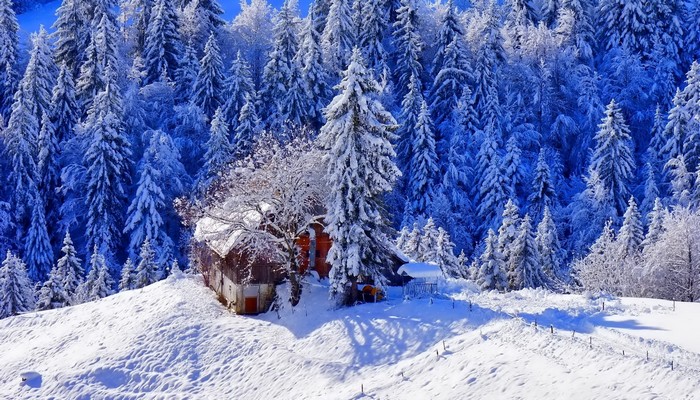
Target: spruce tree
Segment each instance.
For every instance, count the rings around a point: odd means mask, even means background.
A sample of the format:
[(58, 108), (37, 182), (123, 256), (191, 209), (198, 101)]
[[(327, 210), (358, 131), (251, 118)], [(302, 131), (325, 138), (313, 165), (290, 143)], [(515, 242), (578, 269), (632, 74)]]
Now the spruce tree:
[(4, 131), (5, 150), (11, 160), (10, 164), (11, 168), (8, 181), (9, 185), (13, 190), (11, 201), (12, 220), (15, 230), (15, 241), (19, 242), (23, 241), (29, 227), (33, 203), (34, 199), (38, 197), (38, 176), (35, 155), (37, 151), (36, 144), (38, 140), (39, 126), (36, 117), (32, 112), (33, 98), (26, 93), (21, 85), (14, 96), (14, 102), (12, 106), (12, 112), (7, 127)]
[(477, 175), (479, 191), (478, 192), (479, 203), (477, 212), (482, 224), (482, 231), (495, 226), (499, 215), (505, 204), (508, 198), (506, 190), (506, 183), (504, 174), (502, 170), (500, 158), (498, 154), (497, 141), (492, 132), (487, 132), (484, 137), (481, 147), (477, 156)]
[(552, 282), (559, 280), (563, 278), (561, 269), (563, 264), (562, 255), (562, 251), (558, 235), (557, 228), (549, 208), (546, 205), (541, 222), (537, 225), (537, 233), (535, 239), (537, 247), (537, 251), (540, 257), (540, 264), (543, 272), (549, 277)]
[(396, 11), (396, 20), (393, 25), (393, 41), (395, 66), (394, 71), (395, 77), (397, 84), (397, 96), (403, 99), (415, 84), (410, 81), (415, 78), (420, 84), (420, 79), (423, 75), (422, 58), (422, 52), (425, 46), (419, 33), (420, 23), (417, 6), (414, 0), (401, 0), (401, 5)]
[(506, 145), (506, 153), (503, 162), (503, 169), (505, 176), (507, 188), (507, 193), (510, 198), (517, 198), (520, 193), (522, 193), (522, 188), (524, 181), (523, 163), (521, 159), (521, 155), (522, 153), (515, 135), (511, 135)]
[(117, 36), (117, 30), (114, 24), (113, 18), (109, 12), (105, 12), (100, 14), (96, 14), (89, 42), (85, 50), (85, 58), (83, 63), (80, 68), (79, 76), (76, 82), (76, 88), (78, 97), (84, 110), (89, 110), (92, 106), (92, 102), (95, 97), (106, 88), (112, 78), (108, 72), (109, 64), (114, 70), (119, 64), (117, 58), (117, 45), (118, 41)]
[(192, 104), (197, 106), (211, 119), (215, 112), (222, 104), (222, 98), (224, 87), (223, 64), (220, 54), (220, 50), (216, 37), (212, 32), (209, 36), (204, 49), (204, 54), (200, 62), (200, 68), (193, 88), (192, 99)]
[(135, 278), (134, 289), (141, 289), (158, 281), (161, 277), (162, 273), (155, 261), (155, 255), (148, 239), (146, 239), (141, 246), (139, 256), (139, 262), (136, 268), (136, 274)]
[(136, 281), (136, 277), (133, 262), (129, 256), (126, 261), (122, 268), (121, 273), (121, 277), (118, 288), (120, 292), (135, 289)]
[(515, 263), (517, 261), (514, 255), (515, 248), (514, 244), (517, 237), (521, 221), (518, 208), (512, 199), (509, 199), (505, 206), (502, 215), (501, 224), (498, 231), (498, 252), (502, 255), (507, 271), (512, 271), (516, 268)]
[(157, 140), (150, 140), (150, 144), (144, 152), (139, 168), (140, 172), (135, 195), (127, 211), (127, 218), (123, 232), (130, 235), (129, 247), (131, 255), (135, 255), (144, 241), (148, 240), (154, 250), (159, 256), (159, 261), (164, 262), (172, 251), (174, 246), (172, 240), (164, 230), (164, 222), (163, 215), (166, 204), (162, 186), (165, 182), (161, 171), (158, 167), (158, 158), (164, 155), (159, 153), (158, 140), (159, 132), (154, 132), (151, 137)]
[(641, 215), (637, 207), (636, 202), (632, 196), (629, 200), (628, 207), (624, 215), (623, 223), (619, 231), (617, 238), (617, 242), (620, 247), (620, 255), (621, 259), (637, 255), (641, 250), (641, 244), (644, 238), (644, 233)]
[(52, 95), (52, 90), (56, 73), (56, 67), (53, 61), (52, 52), (49, 43), (48, 34), (42, 25), (40, 27), (39, 32), (31, 35), (32, 47), (30, 53), (30, 57), (23, 77), (20, 83), (25, 91), (25, 95), (30, 96), (33, 100), (32, 105), (33, 107), (32, 111), (38, 121), (41, 121), (44, 114), (50, 114), (50, 107)]
[(612, 197), (612, 201), (618, 212), (622, 213), (626, 208), (626, 202), (630, 195), (629, 187), (633, 178), (635, 167), (633, 153), (632, 140), (629, 134), (629, 129), (619, 108), (613, 99), (606, 109), (605, 116), (599, 126), (599, 130), (595, 137), (596, 142), (589, 170), (596, 171), (601, 180), (603, 186)]
[(58, 224), (59, 218), (58, 212), (61, 201), (58, 191), (60, 186), (60, 177), (61, 169), (59, 163), (59, 144), (58, 139), (55, 134), (54, 125), (47, 113), (42, 116), (42, 124), (38, 139), (38, 150), (37, 173), (38, 190), (45, 206), (47, 226), (49, 230), (50, 237), (53, 243), (57, 243), (60, 239), (60, 233), (54, 230)]
[(239, 50), (237, 55), (230, 68), (225, 81), (225, 101), (223, 107), (223, 111), (228, 125), (233, 132), (238, 125), (238, 120), (241, 111), (246, 101), (247, 96), (254, 96), (255, 91), (249, 64), (245, 60), (242, 56)]
[(249, 156), (252, 152), (256, 142), (261, 133), (261, 122), (257, 115), (253, 97), (249, 94), (241, 110), (235, 132), (232, 148), (233, 154), (238, 160)]
[(414, 139), (412, 145), (412, 152), (409, 166), (410, 176), (409, 186), (407, 192), (408, 196), (406, 210), (406, 214), (415, 217), (427, 216), (431, 211), (432, 205), (435, 195), (435, 191), (434, 187), (438, 177), (437, 155), (435, 149), (435, 141), (433, 128), (427, 105), (424, 100), (421, 105), (421, 109), (414, 130)]
[(81, 260), (77, 256), (77, 252), (74, 246), (70, 234), (67, 230), (63, 240), (63, 245), (61, 249), (62, 255), (57, 262), (56, 266), (58, 270), (58, 275), (64, 278), (60, 284), (69, 299), (71, 305), (77, 304), (78, 289), (83, 280), (84, 270), (81, 264)]
[(178, 17), (172, 0), (155, 0), (152, 10), (150, 12), (150, 20), (146, 32), (143, 56), (145, 65), (145, 73), (144, 84), (148, 84), (160, 81), (164, 75), (170, 79), (174, 79), (179, 66), (179, 61), (181, 56), (182, 46), (178, 31)]
[(71, 300), (65, 291), (62, 285), (62, 278), (57, 267), (54, 267), (51, 271), (47, 280), (44, 282), (39, 291), (36, 306), (36, 310), (47, 310), (60, 308), (69, 305)]
[(57, 143), (61, 144), (65, 141), (70, 140), (74, 135), (74, 131), (79, 119), (79, 110), (76, 98), (76, 91), (72, 75), (70, 71), (66, 65), (61, 64), (58, 77), (54, 87), (51, 102), (51, 121), (53, 124), (54, 133)]
[(551, 283), (548, 277), (544, 272), (540, 263), (541, 257), (538, 251), (535, 235), (533, 231), (530, 216), (526, 214), (518, 228), (518, 232), (513, 245), (514, 248), (512, 252), (513, 261), (511, 264), (513, 268), (509, 270), (509, 285), (512, 291), (527, 288), (549, 287)]
[(82, 58), (84, 46), (87, 40), (86, 23), (78, 0), (63, 0), (60, 6), (56, 11), (57, 18), (52, 27), (54, 32), (52, 35), (55, 40), (55, 45), (54, 58), (57, 64), (65, 66), (72, 79), (77, 76)]
[(434, 72), (435, 75), (432, 88), (430, 95), (431, 107), (436, 125), (439, 133), (437, 140), (439, 148), (446, 148), (446, 142), (449, 138), (449, 127), (442, 125), (448, 122), (452, 113), (456, 108), (461, 96), (462, 89), (467, 83), (469, 76), (469, 67), (459, 40), (455, 36), (454, 40), (447, 45), (441, 58), (440, 69)]
[(545, 208), (556, 208), (558, 204), (556, 194), (552, 180), (549, 166), (547, 162), (545, 149), (541, 148), (539, 153), (537, 162), (534, 173), (532, 191), (528, 197), (529, 206), (528, 213), (536, 219), (540, 219), (543, 214)]
[(25, 245), (25, 258), (27, 259), (28, 275), (33, 282), (42, 282), (46, 280), (50, 272), (53, 258), (53, 251), (47, 229), (45, 215), (44, 202), (40, 196), (36, 196), (33, 201), (32, 208), (31, 221), (27, 235)]
[(477, 275), (477, 284), (483, 291), (492, 290), (505, 291), (507, 287), (506, 267), (502, 255), (498, 249), (498, 240), (493, 230), (489, 228), (485, 241), (485, 248), (479, 259), (479, 269)]
[(328, 254), (328, 260), (332, 267), (330, 273), (331, 293), (339, 296), (340, 302), (345, 302), (349, 290), (352, 301), (355, 297), (357, 280), (361, 275), (380, 279), (381, 270), (389, 253), (388, 228), (381, 204), (381, 196), (390, 190), (400, 174), (392, 159), (395, 155), (391, 142), (396, 125), (395, 120), (375, 98), (379, 93), (379, 86), (365, 66), (359, 49), (354, 48), (350, 63), (341, 82), (337, 87), (338, 94), (326, 109), (326, 123), (321, 130), (320, 143), (328, 151), (327, 178), (330, 196), (327, 201), (327, 231), (334, 242)]
[(426, 222), (422, 229), (422, 235), (420, 239), (416, 256), (418, 261), (425, 262), (435, 263), (437, 259), (437, 244), (439, 232), (434, 220), (431, 216)]
[(210, 133), (210, 137), (206, 144), (205, 163), (200, 175), (200, 181), (208, 182), (228, 164), (232, 159), (233, 153), (233, 149), (229, 140), (229, 129), (225, 121), (221, 108), (217, 109), (211, 124)]
[(645, 171), (647, 176), (645, 181), (644, 188), (644, 198), (640, 206), (640, 211), (642, 215), (646, 215), (652, 210), (655, 201), (660, 195), (659, 189), (657, 184), (653, 166), (648, 162), (645, 167)]
[(303, 39), (302, 46), (304, 50), (303, 55), (301, 59), (302, 75), (305, 79), (309, 97), (312, 104), (309, 112), (311, 116), (313, 127), (320, 128), (325, 121), (323, 115), (323, 110), (332, 97), (332, 89), (329, 83), (330, 79), (329, 73), (323, 63), (323, 59), (321, 47), (321, 32), (316, 22), (320, 18), (317, 14), (316, 7), (312, 7), (312, 9)]
[(19, 39), (18, 37), (19, 25), (13, 7), (13, 2), (10, 0), (1, 0), (0, 3), (0, 115), (6, 120), (8, 119), (13, 101), (13, 96), (15, 92), (17, 81), (17, 75), (15, 71)]
[(385, 12), (385, 2), (381, 0), (370, 0), (363, 4), (362, 11), (360, 17), (360, 27), (358, 41), (360, 47), (366, 60), (368, 60), (368, 68), (376, 72), (380, 71), (381, 66), (385, 65), (388, 57), (383, 44), (384, 34), (388, 27), (387, 16)]
[(86, 243), (88, 251), (96, 246), (102, 254), (112, 254), (121, 238), (123, 205), (126, 198), (126, 186), (129, 182), (129, 173), (131, 151), (130, 144), (124, 134), (121, 119), (121, 100), (119, 96), (119, 89), (115, 82), (116, 78), (111, 65), (108, 64), (105, 88), (96, 96), (83, 127), (88, 143), (83, 160), (85, 171), (86, 192), (84, 198), (86, 209)]
[(101, 299), (114, 293), (113, 288), (114, 282), (112, 278), (104, 255), (100, 254), (95, 247), (91, 257), (90, 264), (91, 266), (89, 275), (87, 280), (89, 291), (85, 291), (86, 295), (85, 301), (93, 301)]
[(410, 88), (403, 99), (401, 113), (399, 117), (400, 125), (397, 131), (396, 150), (396, 162), (397, 166), (402, 173), (402, 179), (407, 185), (410, 180), (411, 173), (410, 168), (411, 160), (414, 153), (413, 145), (416, 139), (416, 128), (422, 105), (424, 101), (421, 91), (420, 81), (416, 76), (412, 76), (410, 80)]
[(179, 62), (179, 67), (176, 72), (175, 89), (175, 98), (178, 103), (182, 103), (189, 102), (192, 96), (193, 90), (200, 68), (199, 61), (197, 58), (196, 50), (191, 41), (184, 47), (183, 55)]
[(289, 125), (292, 127), (301, 127), (309, 124), (313, 115), (313, 106), (312, 101), (309, 96), (309, 92), (300, 67), (295, 60), (289, 79), (288, 89), (284, 95), (282, 104), (279, 110), (279, 116), (285, 125)]
[(261, 110), (261, 114), (268, 126), (274, 126), (279, 121), (280, 113), (293, 83), (293, 75), (297, 81), (300, 77), (298, 69), (300, 68), (295, 57), (299, 50), (297, 35), (299, 28), (299, 19), (296, 4), (291, 0), (285, 0), (283, 6), (275, 18), (273, 45), (264, 69), (261, 93), (261, 103), (265, 106)]
[(5, 318), (25, 312), (32, 311), (35, 307), (35, 298), (31, 283), (27, 275), (25, 264), (21, 259), (15, 256), (8, 250), (6, 257), (0, 269), (0, 319)]
[(667, 211), (662, 204), (660, 199), (656, 198), (654, 201), (654, 206), (651, 212), (647, 216), (649, 223), (647, 232), (641, 245), (645, 252), (653, 245), (658, 242), (659, 239), (664, 230), (664, 221)]
[(348, 66), (353, 47), (356, 42), (356, 31), (353, 25), (353, 11), (351, 5), (352, 2), (347, 0), (330, 0), (330, 7), (326, 18), (326, 22), (321, 39), (321, 44), (324, 61), (328, 69), (336, 74), (344, 69)]
[(438, 234), (436, 242), (435, 257), (435, 262), (441, 269), (445, 277), (458, 278), (462, 276), (459, 262), (457, 258), (454, 254), (455, 245), (452, 241), (448, 232), (440, 226), (438, 229)]

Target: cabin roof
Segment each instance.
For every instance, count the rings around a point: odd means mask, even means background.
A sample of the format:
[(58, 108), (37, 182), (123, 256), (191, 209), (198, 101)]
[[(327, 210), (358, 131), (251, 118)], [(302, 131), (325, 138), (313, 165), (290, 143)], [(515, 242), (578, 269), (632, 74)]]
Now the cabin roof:
[(237, 244), (241, 236), (245, 230), (258, 228), (263, 218), (263, 213), (267, 213), (272, 207), (268, 204), (261, 204), (258, 210), (234, 210), (231, 206), (231, 202), (225, 202), (222, 206), (209, 208), (203, 217), (198, 220), (195, 226), (194, 239), (204, 243), (221, 257), (225, 258)]
[(430, 279), (443, 277), (443, 273), (441, 269), (438, 265), (431, 263), (410, 262), (401, 266), (396, 273), (399, 275), (408, 276), (414, 278), (426, 278)]

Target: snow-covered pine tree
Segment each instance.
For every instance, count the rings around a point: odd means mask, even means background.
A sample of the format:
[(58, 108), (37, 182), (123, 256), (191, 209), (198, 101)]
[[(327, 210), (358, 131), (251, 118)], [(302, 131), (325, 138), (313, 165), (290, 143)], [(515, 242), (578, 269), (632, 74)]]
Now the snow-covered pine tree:
[[(521, 219), (519, 214), (519, 210), (515, 203), (512, 199), (509, 199), (505, 206), (502, 213), (501, 224), (498, 231), (498, 252), (502, 255), (506, 270), (510, 273), (516, 269), (516, 258), (514, 254), (515, 248), (514, 244), (516, 240), (521, 223)], [(517, 290), (518, 288), (514, 286), (508, 286), (513, 289)]]
[(644, 186), (644, 198), (640, 206), (640, 211), (643, 216), (646, 216), (652, 209), (654, 205), (655, 199), (659, 197), (660, 195), (659, 189), (656, 180), (656, 176), (654, 172), (654, 168), (651, 163), (647, 163), (644, 169), (646, 173), (646, 178)]
[(363, 4), (362, 11), (360, 17), (360, 25), (358, 43), (366, 60), (368, 60), (368, 68), (376, 73), (381, 71), (381, 67), (388, 62), (388, 57), (383, 44), (383, 40), (388, 26), (387, 16), (385, 10), (385, 1), (379, 0), (369, 0)]
[(174, 259), (170, 267), (169, 272), (169, 276), (174, 276), (172, 277), (178, 278), (182, 276), (183, 272), (180, 267), (177, 259)]
[(414, 137), (412, 145), (412, 152), (409, 167), (409, 182), (405, 215), (405, 220), (412, 218), (426, 217), (430, 214), (435, 194), (434, 187), (438, 178), (438, 169), (433, 126), (427, 105), (423, 100), (413, 133)]
[(525, 178), (524, 179), (523, 162), (521, 158), (522, 153), (516, 135), (511, 135), (506, 145), (506, 153), (503, 162), (503, 170), (505, 175), (506, 183), (507, 193), (510, 198), (518, 198), (521, 193)]
[(528, 210), (528, 214), (532, 215), (536, 220), (541, 219), (545, 208), (555, 209), (558, 205), (557, 197), (551, 177), (549, 166), (547, 162), (545, 149), (541, 148), (539, 153), (537, 162), (534, 173), (532, 192), (528, 197), (529, 206)]
[(489, 229), (485, 239), (485, 248), (479, 259), (479, 268), (476, 281), (480, 288), (485, 291), (492, 290), (505, 291), (508, 287), (505, 264), (503, 260), (503, 256), (498, 249), (498, 240), (493, 230)]
[(446, 277), (457, 278), (462, 277), (460, 264), (457, 258), (454, 254), (455, 245), (452, 241), (448, 232), (440, 226), (437, 231), (438, 233), (435, 245), (435, 257), (434, 262), (438, 264)]
[(410, 235), (410, 229), (409, 231), (408, 226), (404, 226), (399, 230), (397, 238), (395, 243), (397, 248), (406, 254), (405, 250), (408, 239), (409, 233)]
[(680, 89), (677, 89), (673, 99), (673, 107), (669, 110), (668, 117), (668, 121), (664, 130), (661, 149), (660, 150), (660, 157), (663, 163), (680, 155), (683, 154), (683, 148), (688, 131), (688, 125), (690, 117), (685, 106), (684, 96)]
[(218, 108), (215, 113), (210, 128), (210, 137), (206, 144), (205, 164), (200, 172), (199, 179), (200, 182), (209, 182), (232, 160), (233, 152), (233, 148), (229, 140), (229, 129), (226, 123), (222, 109)]
[(19, 25), (13, 7), (13, 0), (0, 0), (0, 49), (3, 49), (0, 53), (0, 114), (6, 121), (9, 117), (17, 82), (17, 75), (15, 71), (19, 39), (18, 37)]
[(278, 127), (283, 121), (279, 120), (281, 111), (287, 98), (292, 82), (292, 78), (295, 74), (300, 79), (300, 74), (298, 70), (300, 67), (295, 58), (299, 50), (298, 35), (300, 22), (298, 14), (297, 3), (293, 0), (285, 0), (280, 12), (274, 18), (274, 33), (273, 44), (264, 69), (262, 85), (260, 93), (262, 107), (261, 116), (268, 126)]
[(52, 267), (53, 252), (48, 233), (45, 215), (44, 203), (41, 196), (35, 196), (33, 200), (30, 226), (27, 233), (24, 251), (27, 260), (28, 276), (34, 282), (42, 282), (46, 280)]
[(136, 277), (133, 263), (131, 258), (129, 256), (126, 261), (122, 267), (120, 280), (118, 288), (120, 292), (128, 290), (134, 290), (136, 283)]
[(11, 167), (8, 182), (13, 191), (10, 203), (15, 234), (14, 240), (18, 243), (22, 243), (29, 227), (33, 203), (34, 199), (38, 197), (38, 178), (36, 162), (36, 144), (38, 140), (39, 126), (36, 117), (32, 112), (33, 98), (26, 93), (21, 85), (15, 94), (10, 117), (7, 127), (4, 131), (4, 143), (6, 151), (11, 160)]
[(336, 74), (345, 69), (349, 64), (353, 46), (356, 42), (356, 31), (353, 22), (353, 13), (351, 1), (347, 0), (330, 0), (330, 7), (326, 18), (326, 22), (321, 39), (321, 45), (324, 62), (329, 70)]
[(92, 106), (93, 99), (102, 91), (106, 88), (112, 78), (108, 77), (107, 69), (110, 64), (115, 72), (118, 65), (119, 65), (117, 57), (118, 52), (117, 47), (118, 41), (117, 37), (118, 33), (113, 21), (113, 17), (109, 11), (104, 13), (95, 15), (90, 40), (84, 52), (84, 61), (81, 66), (79, 76), (76, 82), (76, 91), (83, 110), (89, 110)]
[(159, 256), (157, 262), (161, 265), (169, 259), (175, 244), (165, 231), (163, 215), (166, 204), (162, 186), (165, 182), (164, 178), (158, 164), (158, 159), (165, 154), (159, 154), (159, 140), (161, 132), (151, 132), (151, 139), (148, 147), (144, 152), (139, 168), (140, 172), (135, 195), (127, 211), (127, 218), (123, 232), (130, 235), (129, 248), (132, 257), (136, 255), (142, 243), (147, 239), (152, 248)]
[(135, 278), (134, 289), (140, 289), (156, 282), (161, 278), (162, 272), (155, 261), (155, 255), (148, 239), (147, 239), (142, 243), (139, 255), (139, 262), (136, 268), (136, 274)]
[(501, 162), (498, 153), (498, 147), (497, 140), (493, 131), (487, 131), (484, 136), (477, 158), (477, 176), (479, 189), (478, 193), (479, 203), (477, 212), (481, 223), (481, 232), (496, 226), (499, 215), (508, 199), (505, 177), (501, 167)]
[(83, 54), (83, 50), (88, 38), (86, 30), (86, 22), (82, 13), (79, 0), (62, 0), (61, 4), (56, 11), (56, 20), (52, 26), (54, 32), (52, 35), (55, 40), (54, 58), (57, 64), (64, 65), (73, 80), (79, 72)]
[(450, 117), (456, 108), (460, 98), (462, 89), (467, 83), (469, 76), (469, 69), (460, 40), (455, 36), (454, 40), (446, 46), (441, 59), (441, 69), (436, 71), (430, 96), (431, 108), (438, 134), (436, 137), (439, 153), (444, 153), (449, 143), (450, 129)]
[(232, 153), (238, 160), (249, 156), (252, 152), (255, 144), (261, 134), (262, 124), (257, 114), (255, 104), (252, 95), (248, 95), (241, 109), (236, 129), (232, 146)]
[(693, 182), (693, 173), (688, 170), (683, 154), (669, 160), (666, 164), (665, 168), (670, 180), (670, 189), (671, 199), (674, 204), (684, 207), (689, 206)]
[(86, 209), (86, 244), (89, 252), (96, 245), (102, 254), (109, 254), (116, 249), (121, 237), (121, 226), (123, 207), (126, 197), (125, 189), (129, 181), (129, 173), (131, 151), (130, 144), (124, 134), (121, 119), (121, 100), (119, 96), (119, 88), (116, 83), (116, 75), (111, 64), (106, 68), (105, 86), (95, 98), (83, 127), (88, 143), (83, 160), (85, 171), (86, 192), (84, 197)]
[(617, 240), (620, 250), (620, 258), (623, 259), (630, 257), (637, 256), (641, 249), (641, 244), (644, 238), (644, 233), (641, 214), (639, 211), (634, 197), (630, 197), (627, 210), (624, 215), (623, 223), (618, 233)]
[(225, 101), (223, 107), (223, 111), (229, 128), (234, 132), (237, 127), (240, 113), (246, 101), (246, 96), (254, 96), (255, 90), (249, 65), (238, 50), (236, 57), (232, 63), (225, 81)]
[(179, 67), (176, 72), (175, 89), (175, 98), (178, 103), (186, 103), (190, 101), (200, 68), (195, 48), (191, 42), (189, 42), (185, 45), (182, 57), (179, 62)]
[(400, 98), (404, 98), (414, 85), (411, 80), (416, 78), (419, 84), (423, 75), (422, 58), (422, 52), (425, 46), (419, 31), (421, 23), (418, 14), (418, 10), (415, 0), (401, 0), (401, 6), (396, 9), (396, 20), (393, 25), (393, 41), (394, 53), (393, 58), (395, 61), (394, 73), (396, 81), (397, 95)]
[(35, 297), (32, 285), (27, 275), (25, 264), (21, 259), (15, 256), (8, 250), (8, 251), (0, 269), (0, 319), (5, 318), (25, 312), (32, 311), (35, 307)]
[(683, 91), (685, 112), (688, 118), (688, 132), (683, 143), (683, 153), (687, 166), (690, 171), (696, 171), (700, 166), (700, 63), (694, 61), (686, 76), (686, 85)]
[(58, 191), (60, 184), (60, 177), (61, 169), (59, 163), (59, 143), (55, 133), (54, 126), (49, 117), (47, 112), (42, 117), (41, 129), (39, 133), (38, 142), (37, 178), (38, 190), (44, 202), (44, 206), (46, 211), (45, 215), (50, 238), (53, 243), (57, 243), (60, 239), (60, 232), (54, 229), (58, 226), (59, 217), (58, 213), (61, 200)]
[(412, 260), (419, 260), (420, 256), (420, 245), (422, 237), (423, 236), (420, 228), (418, 222), (415, 222), (411, 230), (408, 235), (404, 245), (401, 249), (407, 257)]
[(409, 83), (410, 87), (402, 101), (401, 115), (399, 116), (400, 125), (397, 131), (396, 152), (396, 162), (397, 166), (402, 173), (402, 179), (405, 186), (406, 191), (411, 178), (410, 166), (412, 157), (414, 153), (413, 146), (416, 136), (415, 128), (417, 124), (422, 105), (424, 101), (421, 88), (420, 81), (416, 76), (412, 76)]
[(700, 21), (700, 5), (696, 2), (688, 12), (684, 32), (685, 36), (684, 40), (683, 49), (684, 49), (688, 60), (700, 60), (700, 24), (697, 22)]
[(53, 87), (56, 74), (56, 67), (53, 61), (52, 51), (50, 47), (48, 34), (42, 24), (38, 33), (32, 34), (31, 38), (32, 44), (32, 48), (30, 52), (30, 57), (23, 77), (19, 84), (23, 86), (26, 95), (32, 97), (33, 101), (33, 107), (32, 111), (38, 121), (41, 121), (44, 114), (50, 114), (50, 107)]
[(649, 221), (647, 232), (641, 245), (644, 251), (652, 245), (656, 243), (663, 232), (664, 226), (664, 219), (667, 213), (667, 211), (662, 204), (660, 199), (657, 197), (654, 201), (654, 206), (647, 216), (647, 220)]
[(77, 304), (78, 289), (83, 280), (84, 270), (81, 264), (81, 260), (77, 256), (77, 252), (74, 246), (70, 234), (67, 230), (63, 240), (63, 245), (60, 251), (64, 254), (58, 260), (56, 266), (58, 270), (58, 275), (63, 278), (61, 286), (69, 299), (71, 305)]
[(79, 109), (76, 99), (76, 90), (71, 72), (66, 65), (61, 64), (57, 80), (53, 90), (51, 101), (51, 110), (50, 114), (56, 140), (60, 146), (64, 141), (70, 140), (74, 135), (74, 130), (78, 122), (79, 116)]
[(437, 259), (437, 244), (439, 232), (434, 220), (431, 216), (426, 222), (422, 229), (422, 236), (421, 236), (417, 253), (417, 260), (423, 262), (428, 262), (435, 263)]
[(511, 290), (517, 290), (525, 288), (551, 287), (551, 283), (550, 279), (544, 272), (540, 263), (541, 258), (533, 230), (530, 216), (526, 214), (518, 228), (518, 232), (513, 245), (514, 248), (511, 254), (513, 258), (512, 267), (508, 272), (509, 286)]
[(64, 307), (70, 305), (71, 299), (65, 291), (62, 285), (63, 278), (58, 267), (54, 267), (51, 271), (48, 277), (39, 290), (36, 305), (36, 310), (49, 310)]
[(104, 255), (100, 254), (95, 246), (90, 262), (91, 266), (88, 280), (92, 279), (89, 285), (89, 290), (86, 295), (85, 301), (94, 301), (108, 296), (114, 293), (112, 288), (114, 285), (114, 281), (111, 275)]
[(200, 66), (196, 80), (194, 84), (191, 100), (192, 104), (197, 106), (210, 118), (212, 118), (217, 109), (222, 105), (222, 97), (224, 89), (223, 63), (221, 58), (219, 46), (215, 34), (211, 33), (206, 43), (204, 50), (204, 54), (200, 62)]
[(283, 122), (286, 129), (293, 129), (305, 126), (309, 124), (313, 115), (313, 108), (312, 99), (310, 98), (306, 80), (304, 79), (300, 65), (295, 59), (289, 78), (288, 87), (279, 110), (279, 116)]
[(624, 46), (637, 53), (641, 53), (646, 47), (646, 42), (649, 37), (649, 28), (644, 7), (644, 2), (640, 0), (629, 1), (621, 4), (613, 0), (603, 0), (597, 6), (597, 33), (600, 47), (605, 50), (610, 50), (619, 46)]
[(150, 15), (150, 19), (145, 36), (144, 50), (143, 52), (145, 72), (144, 84), (148, 84), (160, 81), (165, 75), (171, 80), (176, 78), (176, 73), (178, 69), (182, 51), (182, 45), (178, 31), (178, 18), (175, 7), (172, 0), (155, 0)]
[(333, 242), (327, 258), (332, 267), (330, 272), (331, 294), (336, 295), (341, 304), (356, 298), (357, 281), (360, 276), (369, 276), (381, 282), (381, 272), (390, 251), (387, 221), (383, 214), (381, 203), (382, 194), (390, 191), (400, 173), (392, 160), (395, 155), (391, 142), (396, 125), (395, 120), (376, 99), (380, 91), (379, 86), (365, 66), (360, 50), (355, 47), (348, 67), (337, 89), (338, 94), (326, 109), (326, 123), (321, 130), (320, 142), (328, 152), (327, 165), (327, 177), (330, 194), (327, 201), (326, 229)]
[(562, 280), (566, 281), (562, 270), (563, 262), (562, 251), (558, 235), (558, 231), (549, 207), (545, 206), (543, 216), (541, 221), (537, 227), (537, 233), (535, 239), (537, 249), (540, 259), (539, 263), (543, 272), (548, 276), (551, 282)]
[(613, 99), (607, 107), (602, 122), (599, 126), (599, 130), (595, 137), (596, 142), (590, 167), (590, 171), (596, 171), (603, 185), (612, 198), (612, 202), (620, 215), (626, 208), (626, 204), (630, 194), (630, 186), (635, 169), (632, 140), (629, 134), (629, 128), (625, 122), (623, 114)]
[(321, 32), (316, 22), (320, 18), (317, 14), (316, 7), (312, 6), (305, 30), (302, 43), (303, 57), (301, 57), (302, 75), (305, 79), (309, 97), (312, 103), (310, 113), (312, 117), (312, 125), (316, 128), (320, 128), (325, 121), (323, 115), (323, 110), (332, 97), (332, 89), (329, 83), (330, 79), (328, 71), (324, 66), (321, 45)]

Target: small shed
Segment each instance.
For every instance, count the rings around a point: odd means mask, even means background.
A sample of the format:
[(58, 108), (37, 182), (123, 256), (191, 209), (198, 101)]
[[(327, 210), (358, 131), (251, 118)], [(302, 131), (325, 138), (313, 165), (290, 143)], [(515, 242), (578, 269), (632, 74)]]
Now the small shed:
[(438, 293), (438, 281), (445, 277), (440, 267), (436, 264), (430, 263), (410, 262), (403, 265), (398, 269), (397, 274), (401, 276), (404, 280), (403, 289), (403, 297), (418, 297), (422, 295), (433, 295)]

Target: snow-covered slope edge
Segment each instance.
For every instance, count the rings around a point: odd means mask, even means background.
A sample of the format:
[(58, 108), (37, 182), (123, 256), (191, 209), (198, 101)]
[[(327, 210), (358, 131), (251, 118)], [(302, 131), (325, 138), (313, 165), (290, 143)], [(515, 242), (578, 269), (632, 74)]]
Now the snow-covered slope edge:
[[(624, 332), (591, 326), (581, 320), (594, 318), (567, 318), (594, 312), (593, 302), (578, 296), (550, 296), (532, 291), (506, 296), (462, 292), (453, 305), (452, 300), (417, 300), (409, 302), (395, 300), (334, 311), (310, 304), (323, 304), (326, 294), (324, 287), (307, 286), (300, 308), (283, 310), (280, 320), (274, 312), (255, 318), (232, 315), (218, 304), (213, 294), (195, 278), (169, 279), (141, 290), (122, 293), (96, 302), (50, 312), (32, 313), (0, 321), (0, 398), (128, 398), (347, 399), (365, 396), (384, 399), (457, 398), (658, 398), (691, 399), (700, 397), (700, 356), (667, 344), (668, 351), (683, 356), (680, 368), (671, 371), (662, 358), (648, 360), (630, 352), (636, 339)], [(18, 373), (31, 370), (40, 373), (41, 380), (22, 385)], [(621, 303), (609, 311), (618, 316), (647, 309), (626, 307)], [(573, 326), (588, 327), (589, 332), (573, 337), (566, 329)], [(623, 341), (628, 351), (624, 357), (616, 346)], [(558, 327), (554, 335), (544, 327), (551, 323)], [(636, 338), (640, 345), (661, 344)], [(594, 347), (590, 347), (587, 337), (594, 337)], [(537, 317), (539, 324), (536, 328), (530, 319)], [(467, 301), (474, 301), (471, 313)]]

